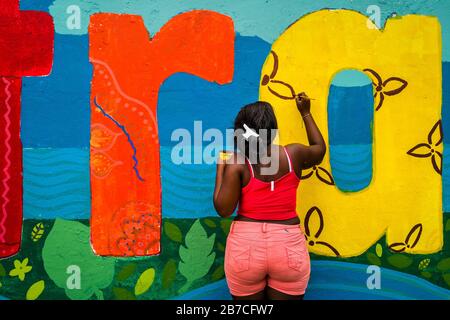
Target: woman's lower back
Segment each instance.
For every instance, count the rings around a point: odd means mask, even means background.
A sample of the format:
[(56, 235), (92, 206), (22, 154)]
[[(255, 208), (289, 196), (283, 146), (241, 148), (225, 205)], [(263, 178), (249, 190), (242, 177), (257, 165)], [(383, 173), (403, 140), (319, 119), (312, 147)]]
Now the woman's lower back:
[(300, 220), (297, 215), (297, 217), (296, 217), (284, 220), (259, 220), (246, 217), (238, 214), (234, 219), (236, 221), (256, 222), (265, 223), (285, 224), (286, 225), (295, 225), (300, 224)]

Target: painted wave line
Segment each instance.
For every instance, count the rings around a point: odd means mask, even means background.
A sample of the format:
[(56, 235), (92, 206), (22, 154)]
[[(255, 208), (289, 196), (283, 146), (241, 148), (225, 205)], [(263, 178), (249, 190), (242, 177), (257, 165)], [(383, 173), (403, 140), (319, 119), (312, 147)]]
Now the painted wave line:
[(69, 202), (73, 200), (71, 199), (78, 200), (90, 201), (90, 193), (83, 189), (80, 190), (69, 190), (64, 192), (58, 193), (35, 193), (28, 190), (24, 190), (24, 196), (30, 199), (34, 198), (38, 203), (53, 202), (58, 202), (62, 201)]
[(191, 188), (201, 190), (209, 190), (214, 187), (214, 178), (213, 178), (208, 181), (198, 181), (200, 180), (189, 179), (188, 181), (184, 181), (179, 178), (175, 178), (171, 176), (165, 175), (161, 175), (162, 179), (162, 184), (163, 188), (168, 187), (172, 188), (172, 185), (184, 191), (187, 188)]
[(333, 177), (335, 181), (338, 181), (338, 183), (349, 184), (359, 184), (357, 183), (363, 184), (371, 181), (372, 179), (372, 175), (370, 174), (365, 175), (361, 176), (352, 176), (348, 174), (346, 175), (335, 174), (333, 171)]
[(166, 177), (174, 179), (185, 180), (200, 184), (210, 184), (214, 182), (215, 178), (215, 172), (213, 176), (213, 174), (200, 174), (202, 173), (195, 174), (191, 172), (187, 171), (186, 172), (180, 171), (179, 172), (175, 171), (162, 170), (161, 169), (162, 177)]
[(66, 193), (74, 193), (76, 192), (89, 193), (90, 188), (88, 183), (73, 182), (71, 183), (61, 184), (57, 186), (50, 186), (46, 185), (43, 187), (38, 187), (34, 185), (30, 184), (24, 184), (24, 192), (29, 192), (34, 193), (40, 195), (47, 195), (51, 194), (54, 195), (58, 195)]
[(49, 174), (33, 173), (35, 172), (24, 171), (24, 178), (32, 180), (34, 179), (42, 181), (42, 177), (46, 179), (46, 181), (50, 181), (52, 182), (59, 179), (64, 178), (74, 178), (85, 179), (83, 178), (89, 179), (89, 177), (88, 173), (84, 172), (70, 172)]
[(75, 208), (80, 210), (89, 210), (90, 206), (90, 205), (89, 201), (82, 201), (74, 202), (63, 204), (55, 205), (43, 206), (35, 205), (36, 202), (34, 201), (31, 203), (27, 201), (24, 200), (24, 207), (27, 208), (33, 208), (33, 210), (44, 210), (47, 212), (50, 210), (56, 211), (60, 211), (67, 210), (70, 208)]
[(87, 179), (74, 178), (70, 178), (65, 180), (49, 183), (46, 180), (44, 184), (41, 183), (41, 180), (34, 181), (33, 179), (24, 179), (24, 188), (30, 187), (42, 189), (43, 188), (58, 188), (64, 186), (78, 184), (76, 185), (82, 186), (86, 185), (87, 187), (85, 188), (89, 188), (88, 184), (89, 182), (89, 177), (85, 178)]
[(211, 202), (212, 204), (212, 195), (213, 191), (202, 194), (194, 198), (189, 196), (182, 196), (178, 193), (170, 190), (171, 189), (167, 189), (162, 191), (164, 192), (163, 198), (167, 200), (172, 199), (171, 202), (176, 203), (180, 201), (180, 200), (185, 202), (186, 203), (200, 203)]
[(0, 239), (3, 243), (5, 241), (4, 237), (6, 232), (5, 223), (7, 215), (6, 208), (10, 200), (8, 195), (10, 190), (8, 183), (11, 177), (9, 171), (11, 164), (10, 160), (11, 148), (10, 143), (11, 135), (10, 128), (11, 122), (10, 120), (11, 106), (9, 103), (11, 97), (11, 93), (9, 89), (11, 83), (7, 78), (2, 78), (5, 85), (6, 101), (5, 99), (6, 111), (4, 117), (6, 125), (5, 126), (5, 131), (6, 137), (4, 143), (5, 143), (6, 151), (4, 155), (5, 165), (4, 170), (3, 168), (4, 176), (2, 182), (4, 189), (2, 196), (3, 200), (2, 209), (2, 216), (0, 222)]
[(89, 161), (77, 162), (72, 162), (66, 161), (47, 163), (44, 161), (29, 162), (28, 160), (24, 160), (23, 163), (24, 170), (28, 170), (42, 172), (64, 171), (71, 170), (85, 170), (89, 165)]
[(364, 176), (372, 173), (372, 166), (369, 164), (362, 168), (356, 167), (358, 166), (346, 166), (348, 167), (340, 166), (333, 165), (331, 165), (333, 176), (337, 174), (347, 175), (351, 174), (352, 175), (364, 175)]

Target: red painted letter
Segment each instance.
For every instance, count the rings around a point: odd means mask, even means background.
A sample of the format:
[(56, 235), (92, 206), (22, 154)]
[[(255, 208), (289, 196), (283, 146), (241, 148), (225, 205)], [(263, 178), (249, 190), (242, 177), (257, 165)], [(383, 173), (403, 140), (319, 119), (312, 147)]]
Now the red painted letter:
[(22, 228), (22, 147), (20, 139), (20, 108), (21, 78), (25, 76), (39, 76), (48, 75), (51, 71), (53, 55), (53, 40), (54, 34), (53, 21), (50, 15), (42, 12), (26, 11), (19, 11), (19, 0), (1, 1), (0, 8), (0, 258), (8, 257), (17, 253), (20, 247)]

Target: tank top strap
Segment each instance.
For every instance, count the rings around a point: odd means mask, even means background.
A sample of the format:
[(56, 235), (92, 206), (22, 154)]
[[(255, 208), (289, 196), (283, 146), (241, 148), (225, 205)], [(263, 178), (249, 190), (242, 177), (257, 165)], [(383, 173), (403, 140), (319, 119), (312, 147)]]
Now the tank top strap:
[(283, 148), (288, 160), (289, 170), (289, 172), (292, 172), (292, 164), (291, 159), (288, 152), (287, 151), (286, 147), (284, 145)]
[(246, 163), (249, 168), (251, 175), (252, 178), (254, 178), (254, 173), (253, 168), (250, 162), (246, 156), (245, 159)]

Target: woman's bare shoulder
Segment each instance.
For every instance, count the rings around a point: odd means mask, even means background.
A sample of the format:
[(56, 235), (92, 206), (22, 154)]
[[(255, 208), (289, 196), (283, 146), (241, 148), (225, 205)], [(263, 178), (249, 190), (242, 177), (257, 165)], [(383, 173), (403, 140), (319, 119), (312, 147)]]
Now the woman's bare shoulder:
[(306, 145), (298, 143), (292, 143), (284, 146), (287, 150), (288, 152), (293, 153), (300, 153), (309, 147), (306, 146)]
[(284, 145), (291, 158), (294, 162), (298, 162), (298, 163), (302, 162), (304, 155), (307, 152), (308, 146), (298, 143), (294, 143), (290, 144)]

